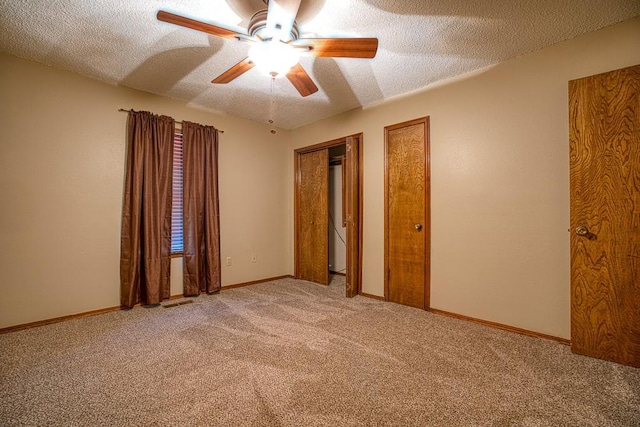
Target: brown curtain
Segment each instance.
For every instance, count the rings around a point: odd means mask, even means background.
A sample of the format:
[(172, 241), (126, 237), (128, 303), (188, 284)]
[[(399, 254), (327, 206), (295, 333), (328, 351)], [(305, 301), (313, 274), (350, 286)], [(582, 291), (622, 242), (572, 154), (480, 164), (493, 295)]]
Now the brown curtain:
[(172, 174), (173, 144), (175, 129), (175, 121), (170, 117), (154, 115), (148, 112), (132, 112), (128, 115), (128, 143), (122, 224), (120, 272), (121, 282), (121, 308), (132, 308), (136, 303), (157, 304), (170, 296)]
[(182, 126), (183, 138), (183, 225), (184, 251), (183, 268), (184, 274), (183, 283), (185, 296), (194, 296), (203, 292), (210, 293), (219, 291), (221, 286), (220, 255), (220, 237), (218, 191), (218, 132), (215, 128), (184, 121)]

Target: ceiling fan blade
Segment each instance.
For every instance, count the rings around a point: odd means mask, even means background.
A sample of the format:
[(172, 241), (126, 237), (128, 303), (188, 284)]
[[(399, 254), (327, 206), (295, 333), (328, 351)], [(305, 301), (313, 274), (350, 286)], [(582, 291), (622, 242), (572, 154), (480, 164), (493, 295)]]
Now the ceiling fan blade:
[(301, 0), (269, 0), (268, 7), (266, 30), (266, 36), (277, 38), (286, 41), (290, 39), (290, 35), (298, 10), (300, 6)]
[(221, 84), (225, 84), (230, 82), (243, 74), (253, 68), (256, 65), (247, 57), (229, 69), (219, 76), (212, 80), (212, 83)]
[(203, 32), (224, 38), (231, 39), (237, 38), (250, 39), (250, 36), (239, 32), (215, 25), (206, 23), (188, 18), (161, 10), (157, 14), (157, 20), (188, 28)]
[(302, 66), (300, 64), (296, 64), (287, 74), (286, 76), (288, 79), (298, 91), (301, 96), (305, 97), (310, 95), (318, 91), (318, 88)]
[(337, 57), (360, 58), (375, 58), (378, 47), (378, 38), (321, 38), (307, 39), (303, 38), (297, 40), (292, 43), (293, 46), (308, 46), (312, 55), (318, 57)]

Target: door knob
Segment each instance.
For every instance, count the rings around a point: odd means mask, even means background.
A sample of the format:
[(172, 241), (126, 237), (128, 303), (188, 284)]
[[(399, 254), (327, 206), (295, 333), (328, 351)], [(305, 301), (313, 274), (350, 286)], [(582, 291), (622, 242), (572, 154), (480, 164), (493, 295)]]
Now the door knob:
[(415, 225), (415, 229), (419, 231), (422, 229), (422, 224), (418, 223), (416, 224)]
[(580, 236), (586, 236), (590, 234), (588, 228), (585, 226), (578, 226), (575, 231), (576, 234)]

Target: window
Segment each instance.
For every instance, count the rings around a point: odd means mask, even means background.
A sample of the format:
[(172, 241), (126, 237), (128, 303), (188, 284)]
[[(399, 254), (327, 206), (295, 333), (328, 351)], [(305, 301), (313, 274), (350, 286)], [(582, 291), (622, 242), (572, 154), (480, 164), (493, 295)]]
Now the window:
[(183, 197), (183, 147), (182, 134), (177, 132), (174, 136), (173, 169), (172, 188), (172, 211), (171, 234), (171, 251), (172, 255), (183, 254), (183, 219), (182, 215)]

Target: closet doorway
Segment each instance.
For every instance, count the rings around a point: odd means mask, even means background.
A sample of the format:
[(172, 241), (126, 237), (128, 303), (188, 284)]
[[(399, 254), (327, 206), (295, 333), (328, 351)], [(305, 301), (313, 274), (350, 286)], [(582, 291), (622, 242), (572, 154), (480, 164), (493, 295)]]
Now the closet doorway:
[(295, 174), (294, 210), (295, 226), (295, 277), (301, 279), (329, 285), (330, 272), (344, 273), (346, 277), (346, 297), (352, 297), (360, 293), (361, 279), (362, 215), (362, 134), (358, 134), (295, 150), (294, 154)]
[(329, 274), (346, 275), (346, 209), (344, 209), (346, 194), (344, 183), (346, 182), (345, 177), (346, 145), (340, 145), (329, 149), (329, 177), (328, 181), (329, 187), (329, 196), (328, 200), (329, 206), (329, 244), (328, 248), (329, 258)]

